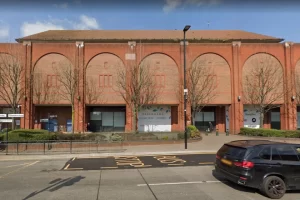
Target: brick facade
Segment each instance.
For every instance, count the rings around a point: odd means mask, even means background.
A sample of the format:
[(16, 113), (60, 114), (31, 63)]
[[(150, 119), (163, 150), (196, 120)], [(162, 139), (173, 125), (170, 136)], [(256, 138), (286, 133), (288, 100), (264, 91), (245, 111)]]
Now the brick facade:
[[(89, 106), (126, 106), (126, 130), (132, 130), (131, 111), (116, 90), (116, 71), (121, 68), (126, 68), (134, 57), (136, 63), (147, 62), (155, 71), (164, 88), (157, 104), (162, 105), (171, 105), (172, 114), (172, 130), (183, 130), (184, 125), (183, 116), (183, 100), (179, 99), (175, 89), (183, 81), (183, 48), (182, 43), (141, 43), (137, 41), (133, 43), (91, 43), (77, 42), (61, 43), (25, 42), (17, 44), (25, 56), (23, 61), (27, 78), (32, 74), (42, 74), (42, 79), (48, 84), (57, 84), (51, 67), (60, 61), (66, 61), (70, 62), (81, 71), (80, 84), (76, 100), (75, 121), (74, 125), (75, 131), (83, 132), (87, 123)], [(243, 125), (243, 75), (249, 67), (249, 61), (254, 57), (266, 54), (272, 58), (278, 67), (282, 67), (286, 87), (292, 88), (292, 92), (286, 95), (281, 103), (281, 129), (297, 129), (297, 101), (291, 101), (291, 97), (295, 95), (295, 72), (300, 72), (300, 44), (286, 43), (245, 43), (238, 41), (229, 43), (189, 43), (186, 48), (187, 67), (200, 60), (204, 61), (207, 66), (211, 67), (215, 70), (218, 86), (217, 90), (220, 95), (209, 103), (215, 107), (217, 129), (225, 132), (225, 106), (229, 106), (230, 123), (228, 129), (235, 135)], [(37, 117), (42, 110), (49, 112), (53, 106), (63, 106), (62, 111), (69, 112), (68, 102), (52, 94), (55, 100), (37, 101), (34, 88), (26, 87), (25, 97), (21, 99), (21, 112), (25, 114), (21, 122), (21, 128), (40, 128), (36, 121)], [(93, 101), (88, 100), (88, 94), (92, 91), (87, 91), (85, 82), (89, 80), (95, 80), (92, 85), (98, 89), (99, 97)], [(7, 53), (8, 44), (0, 44), (0, 53)], [(265, 119), (265, 127), (270, 127), (268, 115)], [(31, 79), (25, 79), (24, 85), (33, 84)], [(6, 105), (4, 101), (0, 100), (0, 105)], [(237, 100), (240, 95), (242, 100)], [(190, 108), (187, 114), (191, 114)], [(48, 105), (52, 107), (45, 108)]]

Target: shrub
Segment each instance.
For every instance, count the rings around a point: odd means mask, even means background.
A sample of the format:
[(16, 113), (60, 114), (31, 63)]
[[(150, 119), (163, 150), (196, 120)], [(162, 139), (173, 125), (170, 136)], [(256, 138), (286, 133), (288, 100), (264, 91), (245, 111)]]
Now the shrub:
[(254, 136), (271, 137), (277, 137), (294, 138), (300, 138), (300, 131), (296, 130), (285, 130), (267, 129), (259, 129), (245, 128), (241, 128), (240, 130), (240, 134), (243, 135), (250, 136)]
[(113, 141), (123, 141), (123, 137), (117, 134), (114, 134), (114, 133), (110, 136), (110, 140)]
[[(179, 134), (178, 132), (178, 139), (184, 139), (185, 137), (184, 132), (180, 132)], [(187, 132), (187, 138), (189, 139), (191, 135), (191, 134), (188, 130)]]
[(201, 137), (201, 133), (200, 132), (196, 127), (197, 126), (191, 125), (190, 125), (186, 128), (188, 128), (188, 132), (190, 132), (190, 137), (193, 138), (197, 138)]
[(10, 133), (14, 133), (18, 134), (16, 133), (29, 134), (41, 134), (50, 133), (46, 130), (40, 129), (16, 129), (11, 131), (10, 132)]

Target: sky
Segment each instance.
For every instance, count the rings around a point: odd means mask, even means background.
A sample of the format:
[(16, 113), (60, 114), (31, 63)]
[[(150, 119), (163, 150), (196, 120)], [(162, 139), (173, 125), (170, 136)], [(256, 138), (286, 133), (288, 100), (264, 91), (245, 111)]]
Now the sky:
[(285, 41), (291, 41), (296, 43), (300, 43), (300, 0), (249, 0), (248, 4), (241, 0), (132, 0), (52, 0), (48, 1), (44, 0), (7, 0), (6, 3), (1, 2), (0, 11), (0, 42), (15, 42), (15, 39), (48, 30), (66, 30), (70, 29), (85, 30), (101, 29), (106, 30), (182, 30), (185, 25), (191, 25), (191, 30), (243, 30), (285, 39)]

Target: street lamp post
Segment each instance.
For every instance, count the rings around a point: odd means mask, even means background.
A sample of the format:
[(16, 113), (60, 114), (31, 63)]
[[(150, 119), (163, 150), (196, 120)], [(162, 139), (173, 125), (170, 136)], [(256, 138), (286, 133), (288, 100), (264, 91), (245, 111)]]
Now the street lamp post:
[(185, 123), (184, 127), (185, 143), (185, 149), (187, 149), (187, 129), (186, 112), (187, 96), (188, 90), (186, 86), (186, 33), (190, 28), (191, 26), (190, 25), (186, 25), (183, 30), (184, 36), (184, 123)]

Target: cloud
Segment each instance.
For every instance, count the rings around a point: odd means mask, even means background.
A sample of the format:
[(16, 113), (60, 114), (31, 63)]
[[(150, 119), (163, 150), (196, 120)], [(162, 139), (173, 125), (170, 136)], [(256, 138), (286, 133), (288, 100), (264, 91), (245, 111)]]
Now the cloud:
[(9, 36), (10, 29), (8, 25), (1, 20), (0, 21), (0, 38), (8, 38)]
[(82, 30), (89, 29), (99, 29), (99, 26), (97, 20), (95, 18), (86, 16), (87, 15), (81, 15), (80, 18), (80, 22), (77, 24), (75, 24), (75, 28), (78, 29)]
[(54, 4), (54, 6), (60, 8), (64, 9), (68, 8), (68, 3), (62, 3), (60, 4)]
[(24, 22), (21, 27), (20, 29), (23, 36), (31, 35), (36, 33), (45, 31), (50, 30), (63, 30), (64, 28), (63, 26), (54, 24), (50, 22), (42, 22), (38, 21), (34, 23), (32, 23)]
[(100, 29), (100, 26), (97, 21), (96, 18), (90, 17), (86, 15), (80, 15), (78, 20), (74, 20), (66, 19), (67, 18), (61, 19), (53, 18), (52, 16), (48, 16), (48, 20), (34, 22), (32, 23), (28, 22), (24, 22), (20, 28), (21, 34), (22, 36), (26, 36), (30, 35), (49, 30), (59, 30), (76, 29), (83, 30), (96, 29)]
[(219, 4), (221, 0), (165, 0), (165, 5), (163, 6), (163, 10), (166, 14), (167, 13), (181, 6), (188, 5), (198, 6), (207, 5), (214, 5)]

